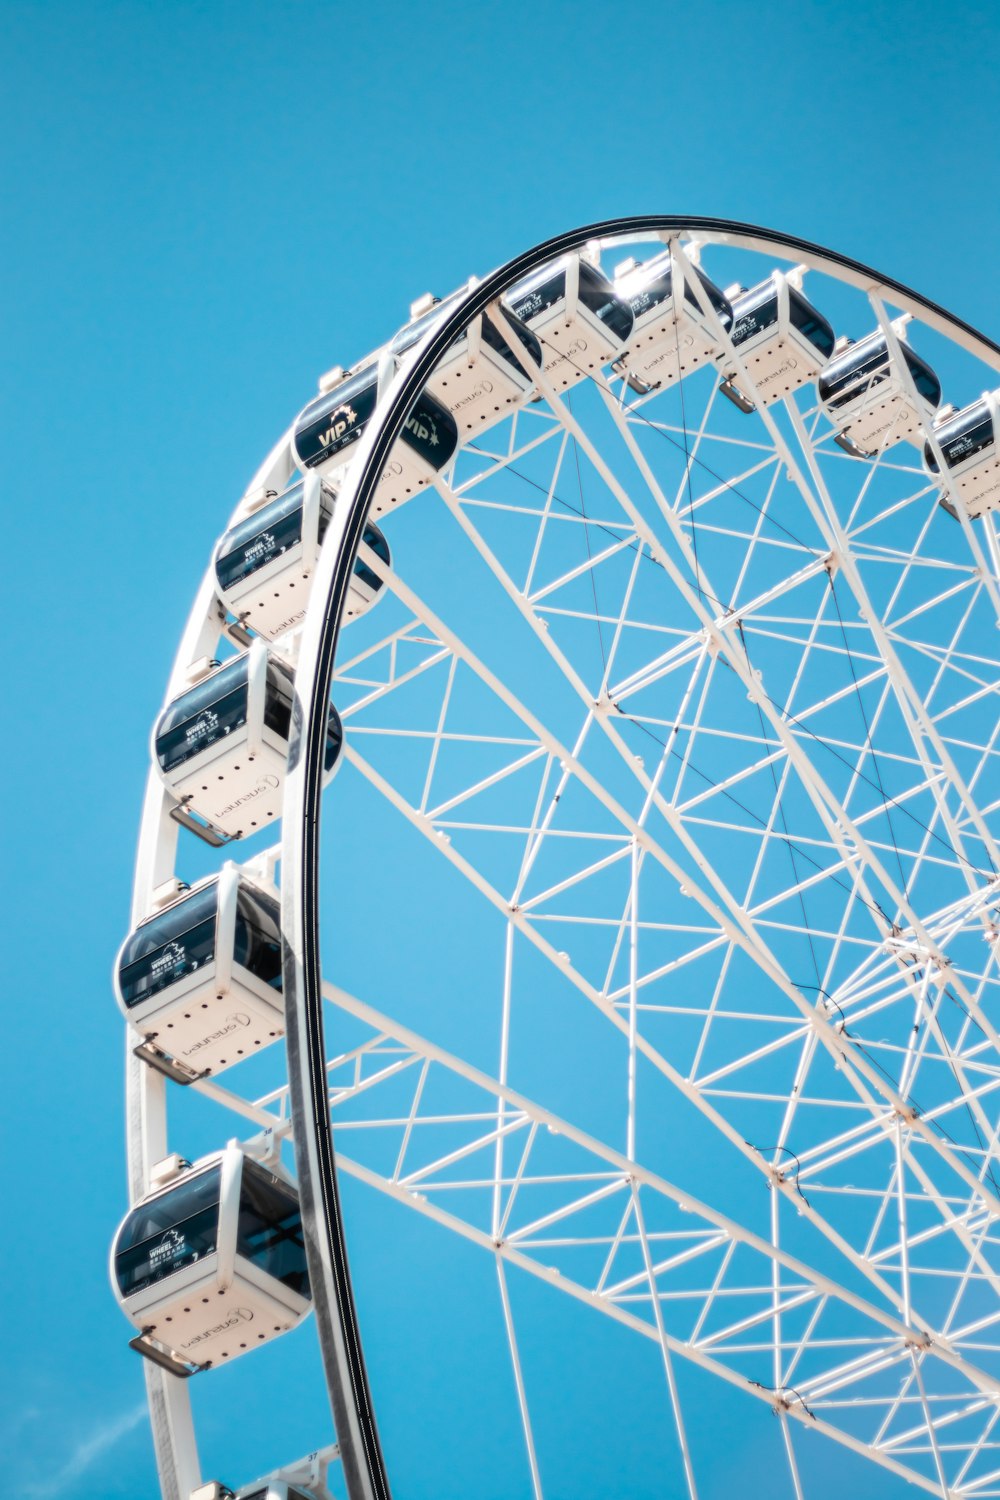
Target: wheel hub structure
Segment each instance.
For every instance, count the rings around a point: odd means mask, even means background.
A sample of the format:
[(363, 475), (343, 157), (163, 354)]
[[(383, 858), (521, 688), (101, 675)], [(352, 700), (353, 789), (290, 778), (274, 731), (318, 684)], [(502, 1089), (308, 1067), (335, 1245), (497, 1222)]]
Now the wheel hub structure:
[[(453, 1471), (463, 1494), (617, 1491), (713, 1494), (722, 1474), (767, 1472), (771, 1494), (821, 1495), (832, 1473), (868, 1494), (1000, 1497), (1000, 1116), (997, 436), (1000, 347), (924, 297), (838, 254), (776, 232), (719, 220), (653, 216), (595, 224), (548, 241), (438, 303), (428, 297), (355, 366), (326, 374), (245, 490), (196, 596), (166, 691), (140, 830), (131, 926), (115, 980), (128, 1027), (129, 1237), (114, 1263), (118, 1298), (139, 1333), (162, 1495), (389, 1496)], [(398, 1390), (418, 1381), (419, 1429)], [(518, 1436), (493, 1464), (496, 1431)], [(467, 1448), (444, 1439), (475, 1422)]]

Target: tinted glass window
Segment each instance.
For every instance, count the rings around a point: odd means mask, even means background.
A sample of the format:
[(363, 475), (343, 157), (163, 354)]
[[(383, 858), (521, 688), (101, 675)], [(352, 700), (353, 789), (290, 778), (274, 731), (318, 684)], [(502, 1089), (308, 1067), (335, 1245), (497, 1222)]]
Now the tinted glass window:
[[(644, 280), (628, 295), (628, 303), (636, 318), (670, 300), (673, 292), (672, 277), (673, 273), (670, 253), (666, 252), (646, 263), (641, 269)], [(724, 330), (729, 331), (733, 323), (733, 309), (728, 300), (717, 286), (696, 266), (695, 272), (710, 304), (718, 316)], [(701, 305), (693, 287), (685, 283), (685, 300), (699, 316), (703, 316)], [(627, 280), (634, 283), (633, 278), (636, 273), (631, 273)]]
[(430, 310), (408, 324), (393, 339), (389, 347), (392, 353), (399, 356), (416, 344), (420, 339), (445, 313), (453, 297), (444, 302), (437, 301)]
[(244, 1165), (240, 1197), (237, 1246), (238, 1253), (300, 1295), (310, 1296), (300, 1208), (295, 1194), (249, 1158)]
[(247, 658), (245, 653), (174, 700), (164, 712), (157, 727), (155, 746), (158, 761), (162, 769), (168, 770), (186, 761), (246, 722), (247, 684)]
[[(613, 286), (604, 275), (586, 262), (581, 261), (579, 271), (579, 300), (623, 341), (631, 334), (633, 320), (630, 305), (616, 294)], [(546, 267), (514, 288), (508, 296), (509, 306), (517, 317), (529, 323), (550, 308), (566, 295), (566, 265), (564, 261), (554, 267)]]
[(789, 314), (792, 325), (799, 330), (824, 358), (829, 358), (832, 353), (835, 342), (835, 335), (832, 327), (795, 287), (789, 286)]
[(566, 271), (565, 262), (545, 267), (517, 285), (507, 295), (508, 304), (517, 317), (529, 323), (551, 307), (564, 296)]
[(130, 1008), (180, 980), (214, 959), (218, 892), (217, 882), (213, 882), (138, 928), (125, 944), (119, 964), (119, 982), (125, 1004)]
[(225, 589), (260, 569), (301, 540), (302, 526), (303, 486), (300, 482), (224, 535), (216, 562), (216, 575), (221, 588)]
[(606, 276), (588, 263), (581, 261), (579, 269), (579, 301), (596, 315), (623, 343), (631, 334), (634, 320), (631, 306), (616, 294), (613, 286)]
[(335, 707), (331, 704), (327, 733), (326, 748), (324, 759), (324, 766), (327, 771), (331, 770), (341, 752), (343, 737), (342, 723)]
[(532, 363), (517, 358), (515, 353), (489, 317), (482, 316), (482, 341), (507, 362), (530, 377), (533, 367), (541, 366), (542, 360), (540, 342), (521, 321), (513, 316), (505, 309), (500, 309), (505, 323), (509, 326), (517, 341), (527, 353)]
[(239, 1500), (312, 1500), (305, 1492), (291, 1486), (284, 1486), (280, 1489), (265, 1487), (246, 1494), (240, 1493)]
[[(281, 738), (287, 741), (290, 735), (291, 718), (294, 690), (292, 673), (280, 662), (272, 658), (268, 664), (264, 722)], [(342, 738), (342, 725), (335, 708), (331, 703), (324, 763), (325, 769), (330, 770), (340, 753)]]
[(938, 378), (931, 368), (907, 345), (903, 343), (902, 348), (905, 360), (913, 378), (917, 390), (929, 404), (935, 407), (940, 403), (941, 387)]
[(450, 413), (425, 390), (415, 403), (403, 426), (400, 438), (436, 470), (442, 469), (452, 456), (458, 443), (458, 429)]
[(299, 460), (304, 467), (312, 468), (342, 453), (360, 438), (377, 404), (377, 367), (373, 365), (322, 396), (305, 408), (296, 421), (294, 444)]
[[(387, 564), (391, 563), (389, 549), (382, 532), (371, 523), (365, 526), (363, 541)], [(354, 570), (356, 576), (376, 593), (383, 587), (383, 580), (359, 558), (356, 562)]]
[[(699, 269), (695, 267), (695, 272), (710, 304), (718, 317), (723, 329), (728, 332), (733, 325), (733, 312), (731, 304), (718, 287)], [(685, 301), (691, 304), (700, 316), (704, 316), (700, 302), (692, 286), (686, 281), (685, 288)]]
[(732, 307), (734, 321), (732, 332), (733, 343), (738, 346), (776, 324), (778, 317), (778, 294), (773, 282), (768, 281), (737, 298)]
[[(993, 422), (988, 408), (984, 402), (978, 402), (962, 411), (936, 428), (936, 435), (949, 469), (953, 468), (992, 445), (994, 440)], [(937, 464), (928, 444), (926, 451), (927, 460), (933, 471), (937, 473)]]
[[(891, 368), (885, 335), (879, 333), (852, 346), (828, 365), (819, 380), (819, 394), (836, 410), (856, 397), (864, 390), (890, 378)], [(939, 405), (941, 392), (940, 383), (934, 372), (907, 344), (902, 343), (902, 351), (918, 392), (933, 406)]]
[[(393, 340), (390, 346), (392, 352), (398, 356), (410, 348), (446, 313), (457, 297), (453, 296), (437, 304), (428, 312), (408, 325)], [(482, 342), (515, 367), (521, 369), (525, 368), (498, 331), (490, 318), (480, 315)], [(516, 339), (538, 364), (541, 360), (541, 351), (537, 339), (515, 318), (505, 309), (501, 309), (502, 315), (510, 327)], [(464, 336), (459, 334), (454, 342), (458, 342)]]
[(242, 883), (238, 886), (234, 954), (235, 962), (248, 969), (269, 986), (280, 991), (282, 987), (280, 914), (277, 902), (265, 894)]
[(641, 285), (634, 286), (634, 272), (628, 276), (626, 284), (633, 283), (633, 289), (628, 295), (627, 299), (635, 317), (639, 317), (672, 297), (672, 266), (670, 254), (667, 252), (651, 260), (640, 268), (643, 279)]
[(866, 389), (888, 378), (889, 362), (885, 338), (880, 334), (873, 338), (867, 338), (846, 349), (829, 364), (819, 378), (819, 395), (835, 409), (854, 399)]
[(129, 1214), (119, 1237), (115, 1258), (116, 1280), (123, 1295), (134, 1294), (214, 1251), (217, 1246), (221, 1168), (217, 1167), (184, 1180), (147, 1204), (139, 1206)]
[(264, 724), (285, 741), (289, 740), (293, 695), (293, 680), (290, 673), (279, 663), (273, 659), (268, 659), (264, 714)]

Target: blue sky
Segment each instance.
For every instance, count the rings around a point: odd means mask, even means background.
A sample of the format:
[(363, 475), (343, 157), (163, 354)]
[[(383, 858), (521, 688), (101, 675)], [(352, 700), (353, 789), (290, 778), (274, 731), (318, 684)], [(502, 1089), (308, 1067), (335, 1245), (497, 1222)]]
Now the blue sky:
[[(993, 6), (774, 4), (706, 3), (674, 9), (518, 0), (506, 5), (285, 3), (22, 3), (7, 6), (0, 88), (5, 454), (9, 506), (6, 597), (11, 606), (8, 731), (4, 738), (7, 1040), (2, 1060), (8, 1115), (3, 1398), (0, 1433), (12, 1493), (69, 1500), (154, 1493), (137, 1362), (106, 1286), (105, 1249), (123, 1208), (122, 1037), (107, 980), (124, 927), (149, 728), (196, 581), (226, 515), (273, 437), (312, 393), (317, 372), (362, 354), (404, 319), (411, 300), (429, 287), (441, 292), (571, 224), (642, 211), (706, 213), (774, 226), (843, 250), (913, 285), (996, 337), (999, 328), (1000, 148), (994, 107), (1000, 24)], [(369, 1245), (397, 1223), (381, 1204), (361, 1232)], [(434, 1325), (419, 1308), (405, 1340), (434, 1339)], [(476, 1317), (472, 1283), (459, 1317)], [(613, 1474), (600, 1474), (600, 1493), (616, 1494)]]

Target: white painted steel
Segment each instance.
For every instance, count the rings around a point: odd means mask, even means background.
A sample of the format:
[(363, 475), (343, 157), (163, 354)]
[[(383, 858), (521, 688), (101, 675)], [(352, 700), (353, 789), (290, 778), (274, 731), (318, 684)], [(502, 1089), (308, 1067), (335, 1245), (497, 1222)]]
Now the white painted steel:
[[(685, 1361), (778, 1414), (775, 1436), (790, 1495), (811, 1493), (797, 1434), (805, 1427), (932, 1495), (1000, 1495), (1000, 1283), (998, 1157), (1000, 876), (996, 621), (1000, 612), (994, 518), (945, 517), (935, 494), (956, 484), (944, 464), (935, 482), (899, 447), (867, 464), (840, 455), (809, 383), (778, 401), (755, 385), (755, 364), (731, 342), (693, 272), (695, 241), (709, 258), (738, 252), (811, 267), (810, 297), (823, 313), (823, 283), (856, 293), (856, 327), (880, 325), (889, 343), (897, 407), (922, 411), (895, 332), (903, 313), (994, 373), (998, 349), (917, 296), (816, 248), (741, 226), (663, 221), (591, 229), (551, 250), (569, 256), (566, 305), (533, 326), (543, 345), (536, 396), (474, 439), (417, 503), (436, 507), (527, 638), (557, 691), (540, 707), (514, 659), (472, 648), (461, 599), (428, 599), (398, 548), (391, 568), (361, 543), (357, 553), (396, 601), (383, 631), (345, 639), (335, 671), (349, 777), (375, 790), (496, 915), (498, 1078), (330, 985), (328, 1011), (367, 1031), (365, 1040), (329, 1057), (326, 1073), (340, 1169), (493, 1255), (532, 1494), (544, 1494), (546, 1478), (523, 1329), (516, 1329), (508, 1284), (512, 1266), (650, 1339), (658, 1346), (686, 1493), (698, 1494), (698, 1452), (685, 1417)], [(703, 347), (757, 407), (748, 417), (721, 408), (712, 371), (683, 363), (681, 325), (671, 324), (683, 378), (644, 396), (609, 369), (613, 340), (584, 366), (575, 363), (576, 255), (616, 257), (635, 244), (664, 247), (696, 296)], [(508, 1085), (527, 954), (607, 1029), (609, 1056), (621, 1057), (619, 1146)], [(651, 1099), (672, 1094), (718, 1145), (717, 1175), (697, 1194), (649, 1166)], [(198, 1469), (186, 1392), (169, 1376), (146, 1370), (164, 1495), (185, 1497)], [(380, 422), (377, 416), (356, 451), (318, 568), (297, 658), (310, 680), (323, 631), (320, 613)], [(133, 1200), (167, 1146), (164, 1080), (129, 1060), (130, 1157)], [(174, 871), (176, 832), (166, 791), (151, 777), (140, 842), (134, 917), (140, 921)], [(277, 1140), (296, 1134), (285, 1084), (253, 1097), (234, 1071), (191, 1087)], [(167, 696), (177, 691), (191, 662), (215, 654), (223, 624), (207, 580), (195, 604)], [(282, 837), (285, 867), (300, 859), (302, 805), (293, 776)], [(766, 1193), (764, 1221), (718, 1200), (752, 1181)], [(462, 695), (472, 681), (493, 706), (478, 733), (462, 717)], [(254, 480), (282, 485), (292, 476), (286, 435)], [(297, 880), (282, 883), (286, 929), (301, 921)], [(440, 1077), (467, 1091), (462, 1106), (433, 1104)], [(427, 342), (385, 388), (384, 413)], [(514, 874), (488, 851), (517, 847)], [(578, 1254), (597, 1248), (599, 1265), (581, 1275)], [(311, 1140), (294, 1140), (308, 1176)], [(526, 815), (513, 790), (533, 787)]]

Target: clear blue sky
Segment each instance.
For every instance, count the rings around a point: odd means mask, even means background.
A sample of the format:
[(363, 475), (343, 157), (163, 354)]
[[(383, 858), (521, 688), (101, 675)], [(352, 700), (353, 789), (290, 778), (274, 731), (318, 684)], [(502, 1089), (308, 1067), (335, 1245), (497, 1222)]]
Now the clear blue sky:
[(674, 8), (515, 0), (507, 4), (142, 3), (7, 4), (0, 72), (3, 328), (2, 403), (7, 500), (5, 601), (10, 604), (5, 764), (6, 1203), (1, 1444), (10, 1494), (77, 1500), (153, 1494), (152, 1456), (138, 1410), (141, 1373), (106, 1285), (105, 1248), (123, 1207), (122, 1040), (107, 975), (125, 924), (148, 733), (191, 594), (218, 529), (266, 447), (313, 390), (317, 371), (360, 355), (400, 323), (419, 292), (446, 289), (556, 231), (584, 221), (643, 211), (704, 213), (760, 222), (835, 246), (912, 284), (995, 336), (1000, 332), (1000, 141), (995, 114), (1000, 22), (993, 5), (704, 3)]

